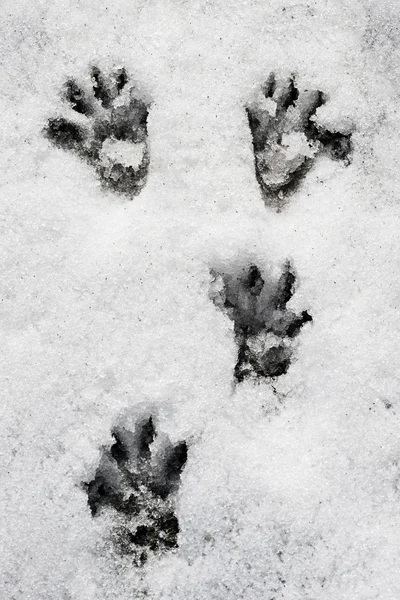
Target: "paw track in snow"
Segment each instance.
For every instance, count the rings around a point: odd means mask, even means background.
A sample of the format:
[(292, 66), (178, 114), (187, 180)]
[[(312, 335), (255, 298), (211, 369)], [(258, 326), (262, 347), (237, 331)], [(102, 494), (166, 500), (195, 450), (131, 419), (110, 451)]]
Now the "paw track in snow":
[(290, 263), (287, 261), (280, 277), (275, 281), (270, 277), (264, 279), (259, 268), (255, 265), (251, 265), (241, 270), (228, 273), (212, 272), (213, 277), (211, 295), (214, 304), (233, 320), (236, 340), (238, 347), (238, 358), (234, 371), (236, 381), (241, 382), (246, 379), (274, 379), (288, 372), (294, 352), (293, 341), (305, 323), (312, 321), (312, 317), (307, 311), (297, 314), (286, 307), (295, 291), (296, 277)]
[[(106, 76), (95, 66), (91, 71), (91, 84), (86, 86), (80, 85), (73, 79), (68, 80), (63, 87), (62, 96), (65, 106), (64, 115), (50, 118), (44, 131), (45, 135), (55, 146), (74, 153), (93, 166), (103, 186), (115, 192), (131, 197), (138, 195), (146, 183), (150, 159), (147, 137), (147, 121), (149, 110), (149, 105), (134, 86), (130, 86), (128, 74), (123, 67)], [(71, 118), (65, 117), (69, 113)]]
[(160, 553), (177, 547), (177, 535), (179, 531), (179, 523), (174, 511), (174, 497), (180, 485), (180, 476), (187, 459), (187, 444), (183, 441), (173, 445), (167, 439), (157, 451), (153, 453), (153, 444), (157, 435), (152, 416), (147, 416), (138, 421), (133, 431), (120, 427), (113, 431), (114, 444), (109, 449), (103, 448), (101, 459), (93, 480), (89, 484), (84, 484), (88, 497), (88, 504), (93, 517), (97, 517), (104, 511), (111, 511), (114, 517), (115, 523), (111, 536), (117, 550), (120, 554), (132, 556), (134, 563), (139, 566), (145, 563), (150, 553)]
[(253, 143), (256, 177), (266, 204), (279, 210), (287, 197), (298, 188), (307, 173), (313, 165), (317, 156), (324, 153), (334, 160), (348, 162), (352, 149), (351, 134), (332, 131), (320, 127), (315, 120), (316, 110), (327, 102), (323, 92), (312, 90), (299, 91), (293, 77), (283, 81), (277, 81), (272, 73), (262, 88), (258, 98), (246, 107)]

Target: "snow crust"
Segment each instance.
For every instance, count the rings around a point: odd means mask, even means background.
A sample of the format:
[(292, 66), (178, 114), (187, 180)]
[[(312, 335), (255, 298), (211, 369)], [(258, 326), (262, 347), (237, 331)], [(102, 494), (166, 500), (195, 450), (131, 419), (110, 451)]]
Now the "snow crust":
[[(129, 600), (143, 597), (159, 600), (398, 600), (400, 593), (399, 297), (399, 126), (398, 111), (400, 62), (399, 6), (388, 0), (253, 0), (249, 2), (154, 0), (55, 0), (3, 0), (1, 8), (1, 259), (1, 388), (0, 597), (9, 600)], [(178, 496), (179, 549), (137, 568), (100, 543), (107, 524), (92, 519), (81, 482), (90, 480), (99, 464), (101, 445), (111, 445), (111, 428), (126, 414), (146, 412), (156, 409), (160, 427), (173, 443), (186, 438), (190, 449)], [(41, 133), (47, 118), (60, 110), (59, 88), (69, 76), (84, 76), (92, 62), (106, 69), (124, 66), (153, 103), (148, 122), (151, 163), (147, 186), (132, 203), (103, 190), (89, 166), (70, 154), (52, 147)], [(330, 100), (316, 113), (320, 123), (336, 130), (354, 126), (354, 162), (346, 167), (323, 156), (280, 214), (264, 206), (254, 174), (251, 137), (244, 108), (272, 71), (285, 78), (294, 72), (301, 86), (324, 90)], [(297, 357), (286, 374), (273, 383), (231, 385), (236, 352), (232, 322), (209, 301), (210, 270), (248, 260), (277, 271), (288, 258), (295, 265), (300, 286), (290, 303), (294, 310), (310, 309), (314, 323), (300, 334)]]

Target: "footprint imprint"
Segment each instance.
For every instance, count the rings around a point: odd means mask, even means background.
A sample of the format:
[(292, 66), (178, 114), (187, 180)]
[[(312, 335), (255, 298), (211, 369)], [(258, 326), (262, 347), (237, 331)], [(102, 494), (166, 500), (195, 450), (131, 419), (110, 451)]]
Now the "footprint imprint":
[(118, 69), (106, 76), (98, 67), (92, 67), (90, 84), (80, 86), (74, 78), (67, 81), (62, 90), (62, 97), (65, 107), (62, 115), (50, 118), (43, 132), (55, 146), (75, 153), (94, 168), (103, 186), (115, 192), (131, 197), (138, 195), (146, 183), (150, 159), (148, 146), (147, 125), (149, 106), (135, 86), (129, 84), (129, 76), (124, 68)]
[(276, 80), (272, 73), (262, 88), (258, 98), (246, 108), (253, 141), (256, 177), (266, 204), (279, 210), (283, 205), (286, 197), (298, 188), (306, 174), (313, 165), (317, 156), (324, 153), (334, 160), (349, 164), (352, 148), (351, 133), (347, 132), (330, 131), (318, 125), (315, 120), (316, 110), (327, 102), (327, 98), (322, 92), (314, 90), (299, 91), (293, 77), (286, 80)]
[(234, 371), (235, 381), (240, 382), (246, 379), (274, 379), (288, 372), (295, 348), (294, 339), (299, 333), (304, 324), (313, 320), (311, 316), (306, 310), (298, 314), (287, 308), (287, 304), (295, 292), (296, 277), (291, 264), (287, 261), (278, 280), (268, 277), (263, 277), (259, 268), (255, 265), (250, 265), (242, 270), (220, 273), (212, 272), (211, 297), (215, 305), (227, 315), (234, 323), (235, 336), (238, 347), (238, 358)]
[(137, 566), (143, 565), (151, 553), (162, 553), (177, 547), (177, 537), (179, 530), (179, 524), (175, 512), (175, 496), (180, 484), (180, 477), (187, 460), (187, 445), (184, 440), (174, 445), (164, 436), (159, 445), (155, 442), (157, 434), (152, 416), (147, 416), (137, 421), (133, 431), (120, 426), (112, 431), (114, 442), (110, 448), (103, 448), (99, 466), (92, 481), (84, 485), (88, 498), (88, 503), (92, 516), (96, 518), (106, 511), (112, 515), (114, 524), (111, 533), (111, 538), (117, 551), (121, 554), (131, 556)]

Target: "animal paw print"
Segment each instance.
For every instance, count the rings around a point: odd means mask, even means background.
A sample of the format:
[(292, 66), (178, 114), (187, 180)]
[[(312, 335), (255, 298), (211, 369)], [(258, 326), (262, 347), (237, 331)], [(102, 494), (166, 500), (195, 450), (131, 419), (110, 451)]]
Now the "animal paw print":
[(296, 277), (290, 263), (286, 262), (280, 278), (276, 282), (271, 278), (266, 282), (257, 266), (252, 265), (238, 272), (230, 273), (213, 273), (211, 297), (215, 305), (223, 311), (233, 321), (236, 340), (238, 347), (238, 357), (234, 372), (236, 381), (241, 382), (246, 379), (275, 378), (287, 373), (292, 360), (294, 349), (293, 341), (305, 323), (312, 321), (311, 315), (306, 311), (298, 314), (287, 308), (287, 304), (295, 292)]
[(103, 186), (115, 192), (131, 197), (139, 194), (146, 182), (150, 160), (147, 137), (147, 122), (149, 105), (134, 86), (130, 86), (128, 74), (124, 68), (116, 70), (107, 76), (98, 68), (94, 66), (91, 70), (91, 85), (80, 85), (73, 79), (68, 80), (63, 87), (62, 95), (67, 115), (50, 118), (44, 131), (45, 135), (55, 146), (75, 153), (94, 168)]
[(112, 514), (115, 525), (111, 534), (111, 538), (116, 548), (121, 554), (130, 555), (137, 566), (144, 565), (150, 553), (161, 553), (177, 547), (177, 537), (179, 530), (179, 523), (174, 511), (174, 498), (179, 487), (181, 474), (187, 460), (187, 445), (185, 441), (172, 445), (166, 437), (158, 448), (158, 451), (154, 451), (154, 442), (157, 435), (152, 416), (137, 421), (133, 432), (120, 426), (112, 432), (114, 442), (110, 449), (104, 448), (94, 479), (88, 484), (84, 484), (88, 497), (88, 503), (93, 517), (97, 517), (107, 510)]
[(311, 90), (299, 91), (293, 78), (283, 81), (277, 81), (272, 73), (262, 88), (258, 99), (246, 108), (253, 141), (256, 176), (266, 204), (279, 209), (287, 196), (296, 190), (319, 154), (324, 153), (334, 160), (349, 162), (349, 156), (352, 150), (351, 134), (331, 131), (318, 126), (315, 120), (316, 110), (327, 102), (323, 92)]

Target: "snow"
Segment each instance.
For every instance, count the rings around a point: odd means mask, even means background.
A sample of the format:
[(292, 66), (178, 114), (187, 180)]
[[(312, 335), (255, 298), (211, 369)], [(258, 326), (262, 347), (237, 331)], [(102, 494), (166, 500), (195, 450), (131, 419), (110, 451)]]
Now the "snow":
[[(400, 597), (399, 546), (400, 504), (399, 378), (398, 373), (400, 280), (398, 272), (399, 188), (399, 8), (395, 2), (372, 0), (280, 0), (228, 3), (221, 0), (54, 1), (3, 0), (0, 49), (2, 81), (1, 340), (2, 400), (1, 404), (0, 597), (9, 600), (127, 600), (133, 598), (217, 600), (396, 600)], [(93, 479), (103, 446), (112, 444), (111, 430), (118, 421), (152, 411), (158, 414), (158, 428), (174, 443), (187, 439), (189, 455), (176, 502), (180, 529), (178, 550), (151, 558), (141, 569), (104, 542), (109, 525), (91, 517), (82, 483)], [(147, 185), (132, 202), (103, 189), (91, 167), (74, 155), (51, 146), (41, 133), (47, 119), (61, 110), (59, 90), (69, 76), (84, 80), (92, 63), (107, 71), (123, 65), (152, 104), (148, 125), (151, 162)], [(284, 78), (294, 73), (301, 88), (322, 89), (330, 99), (318, 112), (318, 122), (337, 131), (354, 128), (354, 157), (349, 167), (321, 156), (281, 213), (264, 206), (254, 172), (252, 143), (244, 106), (255, 97), (271, 71)], [(276, 274), (289, 258), (298, 274), (298, 286), (290, 304), (292, 311), (310, 310), (314, 322), (299, 334), (296, 356), (287, 374), (273, 382), (232, 384), (237, 351), (232, 322), (210, 300), (211, 271), (253, 262)]]

